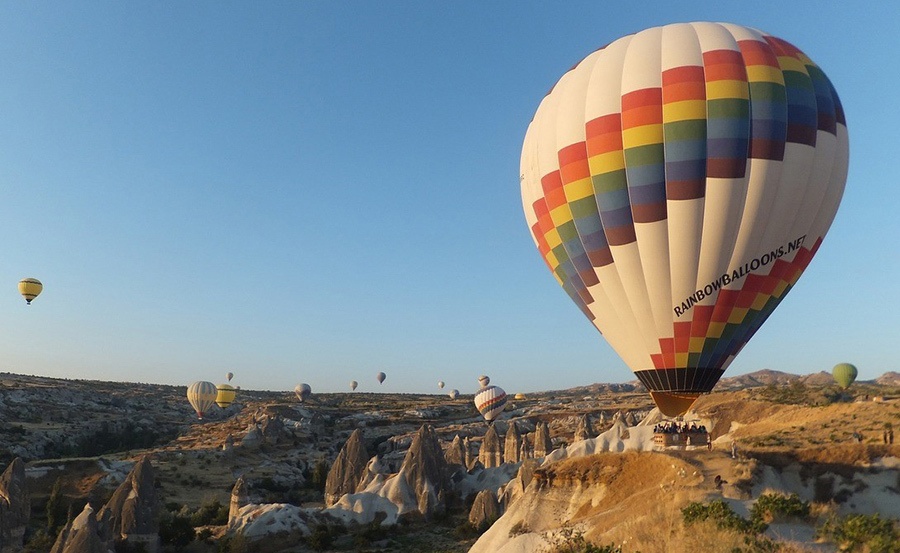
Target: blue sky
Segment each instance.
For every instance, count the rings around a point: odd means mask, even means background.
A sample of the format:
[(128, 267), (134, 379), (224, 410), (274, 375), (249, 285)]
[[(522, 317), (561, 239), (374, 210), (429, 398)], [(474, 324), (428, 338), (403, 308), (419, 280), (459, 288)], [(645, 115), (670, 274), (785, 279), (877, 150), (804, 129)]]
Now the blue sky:
[[(363, 391), (437, 392), (436, 380), (470, 394), (483, 372), (509, 391), (533, 391), (633, 379), (629, 370), (556, 284), (534, 248), (521, 211), (518, 162), (525, 129), (544, 93), (570, 66), (601, 45), (649, 26), (692, 20), (728, 21), (758, 28), (798, 45), (826, 72), (841, 96), (850, 128), (851, 168), (843, 203), (824, 245), (799, 283), (729, 369), (731, 375), (766, 368), (798, 373), (828, 370), (837, 362), (854, 362), (862, 379), (899, 369), (893, 347), (900, 331), (897, 164), (900, 111), (896, 109), (899, 10), (889, 2), (861, 8), (838, 3), (676, 2), (576, 2), (361, 2), (0, 3), (0, 284), (1, 370), (61, 377), (185, 384), (197, 379), (220, 381), (228, 370), (244, 388), (287, 390), (302, 380), (318, 391), (342, 391), (355, 378)], [(16, 282), (27, 275), (44, 281), (45, 292), (28, 308), (17, 294)], [(384, 386), (374, 382), (377, 371), (388, 373)]]

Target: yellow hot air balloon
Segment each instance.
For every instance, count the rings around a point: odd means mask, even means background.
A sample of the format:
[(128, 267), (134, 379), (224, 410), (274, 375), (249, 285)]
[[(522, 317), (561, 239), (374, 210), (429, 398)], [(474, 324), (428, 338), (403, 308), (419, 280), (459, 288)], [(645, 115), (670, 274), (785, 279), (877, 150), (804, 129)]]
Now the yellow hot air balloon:
[(727, 367), (797, 281), (820, 246), (840, 204), (847, 175), (849, 153), (846, 121), (838, 96), (822, 70), (790, 42), (738, 25), (701, 22), (655, 27), (615, 41), (594, 52), (568, 71), (542, 100), (526, 132), (521, 159), (521, 191), (526, 220), (539, 251), (559, 284), (644, 384), (663, 413), (672, 417), (684, 413), (700, 394), (711, 391)]
[(19, 293), (24, 297), (28, 306), (42, 291), (43, 285), (38, 279), (32, 278), (25, 278), (19, 281), (18, 286)]
[(218, 394), (216, 387), (213, 383), (204, 381), (198, 381), (190, 385), (187, 390), (187, 399), (197, 413), (198, 418), (202, 420), (204, 415), (215, 402)]
[(230, 406), (234, 402), (236, 395), (236, 389), (232, 386), (228, 384), (221, 384), (217, 386), (217, 393), (215, 402), (220, 408), (224, 409)]

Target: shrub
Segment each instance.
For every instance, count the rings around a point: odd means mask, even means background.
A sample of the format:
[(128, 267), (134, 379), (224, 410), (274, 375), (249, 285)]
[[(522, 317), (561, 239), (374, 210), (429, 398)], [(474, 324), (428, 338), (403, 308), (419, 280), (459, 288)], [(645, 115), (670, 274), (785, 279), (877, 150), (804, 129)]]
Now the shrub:
[(219, 526), (227, 524), (229, 511), (228, 507), (223, 505), (216, 499), (201, 505), (190, 517), (190, 522), (193, 527), (212, 525)]
[(622, 553), (622, 549), (618, 546), (612, 544), (599, 546), (587, 540), (584, 536), (583, 532), (570, 527), (566, 527), (558, 534), (551, 539), (551, 544), (550, 553)]
[(172, 545), (178, 548), (184, 547), (195, 539), (196, 534), (189, 517), (176, 514), (170, 514), (167, 516), (162, 516), (160, 520), (159, 533), (161, 542), (165, 545)]
[(755, 524), (770, 523), (777, 520), (796, 519), (804, 519), (808, 518), (810, 511), (809, 503), (801, 500), (797, 494), (793, 493), (788, 496), (777, 493), (763, 493), (756, 501), (750, 511), (750, 521)]
[(749, 534), (762, 533), (768, 526), (760, 521), (751, 522), (737, 515), (729, 505), (720, 499), (706, 504), (694, 501), (681, 510), (684, 523), (689, 526), (694, 523), (709, 520), (714, 523), (721, 530), (732, 530), (742, 533)]
[(334, 538), (327, 525), (318, 525), (313, 527), (310, 535), (308, 538), (308, 545), (313, 549), (317, 551), (324, 551), (330, 548)]
[(863, 515), (855, 514), (844, 517), (833, 517), (826, 521), (817, 531), (816, 536), (832, 541), (837, 544), (841, 551), (865, 551), (871, 553), (889, 553), (900, 551), (900, 535), (895, 521), (888, 519), (882, 519), (878, 514), (870, 515)]

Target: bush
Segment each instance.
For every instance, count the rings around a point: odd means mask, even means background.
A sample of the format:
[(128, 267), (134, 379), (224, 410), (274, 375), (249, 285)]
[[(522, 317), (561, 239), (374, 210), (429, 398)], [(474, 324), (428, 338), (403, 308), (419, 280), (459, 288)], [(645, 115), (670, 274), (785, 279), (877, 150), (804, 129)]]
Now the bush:
[(749, 521), (736, 514), (727, 503), (721, 500), (717, 500), (706, 504), (693, 502), (681, 510), (685, 525), (690, 525), (694, 523), (709, 520), (714, 523), (719, 530), (732, 530), (746, 534), (754, 534), (764, 532), (767, 525), (760, 521)]
[(832, 541), (837, 544), (840, 550), (849, 552), (864, 551), (871, 553), (890, 553), (900, 551), (900, 535), (895, 521), (888, 519), (883, 519), (877, 514), (872, 515), (850, 515), (842, 518), (832, 517), (817, 529), (816, 536)]
[(190, 522), (193, 527), (205, 526), (210, 525), (221, 526), (227, 524), (229, 511), (229, 507), (222, 505), (217, 499), (210, 502), (205, 503), (194, 512), (190, 517)]
[(313, 549), (317, 551), (324, 551), (330, 548), (334, 538), (331, 533), (327, 525), (318, 525), (313, 527), (310, 535), (308, 539), (308, 545)]
[(797, 494), (793, 493), (788, 496), (777, 493), (766, 493), (759, 496), (750, 511), (750, 521), (756, 525), (791, 519), (805, 519), (809, 517), (810, 511), (809, 503), (801, 500)]
[(169, 514), (161, 517), (159, 529), (160, 541), (165, 545), (172, 545), (178, 548), (184, 547), (190, 543), (195, 539), (196, 534), (189, 517), (176, 514)]
[(618, 546), (612, 544), (601, 546), (596, 545), (586, 539), (582, 531), (567, 527), (551, 539), (551, 544), (550, 553), (622, 553), (622, 549)]
[(217, 553), (249, 553), (250, 551), (248, 540), (240, 533), (224, 537), (217, 542)]

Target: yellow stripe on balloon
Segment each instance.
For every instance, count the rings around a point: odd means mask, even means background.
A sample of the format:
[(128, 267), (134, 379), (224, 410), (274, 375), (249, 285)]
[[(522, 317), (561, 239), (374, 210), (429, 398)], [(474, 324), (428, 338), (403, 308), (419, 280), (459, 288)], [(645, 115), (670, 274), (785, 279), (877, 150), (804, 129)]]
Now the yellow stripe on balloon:
[(708, 328), (707, 334), (707, 338), (717, 338), (721, 337), (725, 327), (725, 323), (719, 322), (711, 322)]
[(749, 99), (749, 91), (747, 82), (735, 80), (720, 80), (707, 82), (706, 90), (707, 100), (726, 99)]
[(758, 293), (751, 305), (751, 309), (758, 311), (762, 310), (765, 306), (767, 302), (770, 297), (768, 294)]
[(689, 353), (697, 353), (702, 352), (705, 341), (705, 338), (699, 337), (691, 337), (689, 344)]
[(623, 142), (626, 148), (630, 148), (648, 145), (661, 144), (664, 137), (662, 124), (650, 124), (628, 129), (623, 131)]
[(591, 196), (593, 196), (594, 192), (591, 179), (589, 177), (574, 181), (565, 185), (564, 186), (564, 192), (567, 200), (570, 202)]
[(791, 56), (779, 56), (778, 61), (782, 71), (796, 71), (804, 74), (808, 74), (806, 66), (801, 60)]
[(770, 82), (783, 85), (784, 83), (783, 72), (778, 68), (766, 65), (752, 65), (746, 67), (749, 82)]
[(741, 308), (735, 307), (729, 316), (728, 323), (733, 324), (741, 324), (743, 321), (748, 311), (748, 308)]
[(559, 227), (564, 224), (572, 220), (571, 211), (568, 204), (564, 204), (550, 211), (550, 215), (555, 227)]
[(669, 103), (663, 105), (663, 118), (666, 123), (670, 122), (702, 119), (706, 119), (706, 100), (686, 100), (682, 101)]
[(618, 171), (624, 169), (625, 165), (624, 155), (622, 150), (618, 150), (593, 156), (589, 158), (589, 164), (591, 175), (598, 175)]

